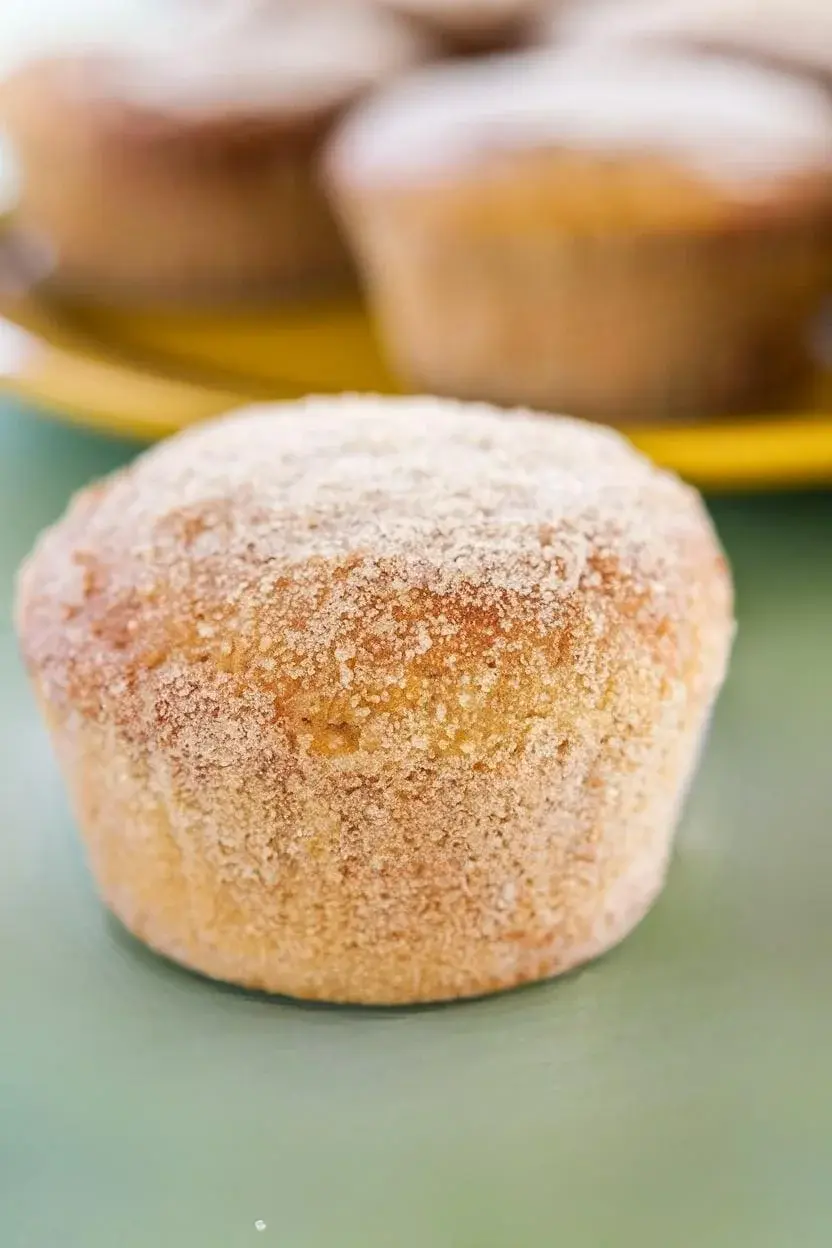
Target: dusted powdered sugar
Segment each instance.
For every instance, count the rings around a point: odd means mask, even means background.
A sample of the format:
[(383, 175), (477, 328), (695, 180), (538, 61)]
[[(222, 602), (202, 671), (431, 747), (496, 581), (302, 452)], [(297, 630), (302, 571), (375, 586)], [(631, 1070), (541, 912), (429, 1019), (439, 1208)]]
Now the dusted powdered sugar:
[(550, 147), (660, 154), (682, 160), (705, 176), (733, 185), (827, 167), (832, 159), (832, 107), (821, 90), (765, 68), (708, 57), (675, 53), (633, 55), (588, 48), (563, 53), (543, 51), (424, 70), (388, 88), (346, 120), (331, 157), (345, 180), (392, 182), (457, 170), (486, 156), (519, 148)]

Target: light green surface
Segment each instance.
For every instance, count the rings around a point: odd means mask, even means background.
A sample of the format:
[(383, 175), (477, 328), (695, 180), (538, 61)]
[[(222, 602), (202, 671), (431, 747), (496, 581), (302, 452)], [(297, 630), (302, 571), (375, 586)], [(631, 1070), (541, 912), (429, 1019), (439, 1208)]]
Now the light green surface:
[[(827, 1248), (832, 1241), (832, 903), (832, 576), (832, 497), (724, 502), (715, 511), (739, 577), (741, 629), (734, 667), (683, 833), (669, 889), (656, 911), (618, 953), (575, 977), (488, 1001), (420, 1012), (378, 1013), (304, 1008), (223, 991), (155, 961), (107, 924), (92, 895), (51, 755), (24, 685), (9, 628), (9, 577), (39, 528), (59, 514), (71, 489), (125, 459), (128, 448), (34, 420), (0, 405), (0, 553), (4, 596), (0, 632), (0, 1248), (683, 1248)], [(8, 0), (0, 6), (0, 68), (74, 36), (101, 38), (154, 7), (149, 0)]]
[(71, 489), (125, 459), (130, 449), (0, 408), (0, 556), (3, 566), (0, 887), (0, 1239), (3, 1248), (654, 1248), (827, 1248), (832, 1240), (832, 905), (832, 777), (829, 770), (832, 715), (832, 496), (720, 502), (715, 513), (737, 570), (741, 627), (733, 671), (683, 831), (669, 889), (653, 914), (618, 952), (578, 976), (481, 1002), (422, 1011), (386, 1013), (303, 1007), (224, 991), (155, 960), (107, 923), (92, 894), (57, 774), (15, 655), (9, 620), (9, 577), (39, 528), (59, 514)]

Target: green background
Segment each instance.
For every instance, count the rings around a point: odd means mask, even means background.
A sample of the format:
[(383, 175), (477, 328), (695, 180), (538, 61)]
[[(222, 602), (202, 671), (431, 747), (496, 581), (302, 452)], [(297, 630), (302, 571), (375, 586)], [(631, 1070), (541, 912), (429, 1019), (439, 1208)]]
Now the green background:
[(260, 999), (209, 984), (154, 959), (108, 922), (93, 896), (60, 782), (16, 657), (9, 613), (13, 570), (41, 527), (59, 515), (72, 489), (129, 457), (134, 448), (62, 427), (0, 403), (0, 558), (3, 570), (0, 843), (0, 1245), (4, 1248), (488, 1248), (827, 1248), (832, 1240), (832, 905), (832, 658), (832, 495), (722, 499), (712, 506), (738, 582), (740, 630), (733, 668), (682, 833), (668, 891), (642, 927), (614, 955), (570, 978), (471, 1004), (398, 1012), (333, 1009)]

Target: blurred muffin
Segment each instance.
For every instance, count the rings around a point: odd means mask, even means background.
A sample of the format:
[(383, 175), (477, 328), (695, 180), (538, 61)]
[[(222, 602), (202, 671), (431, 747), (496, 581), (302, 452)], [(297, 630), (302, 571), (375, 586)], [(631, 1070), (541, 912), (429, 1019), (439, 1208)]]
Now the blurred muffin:
[(178, 298), (202, 300), (304, 290), (342, 281), (350, 271), (347, 253), (315, 176), (318, 148), (334, 119), (360, 94), (419, 58), (425, 48), (407, 24), (359, 4), (287, 5), (227, 31), (206, 21), (190, 29), (190, 41), (126, 53), (97, 54), (32, 63), (0, 86), (0, 120), (16, 139), (25, 173), (22, 215), (53, 239), (59, 260), (54, 280), (64, 288), (95, 298)]
[(540, 16), (543, 8), (542, 0), (376, 0), (380, 6), (413, 20), (452, 50), (461, 53), (503, 50), (528, 41), (538, 33)]
[(565, 14), (555, 10), (547, 24), (548, 34), (559, 40), (626, 45), (645, 44), (672, 45), (734, 55), (796, 72), (832, 86), (832, 6), (828, 0), (601, 0), (593, 4), (571, 6)]
[(614, 422), (696, 417), (786, 401), (810, 371), (806, 327), (825, 289), (832, 150), (832, 112), (823, 92), (764, 69), (693, 56), (638, 57), (534, 53), (424, 71), (383, 93), (348, 119), (327, 153), (328, 177), (358, 251), (384, 337), (395, 362), (408, 382), (441, 393), (566, 410)]

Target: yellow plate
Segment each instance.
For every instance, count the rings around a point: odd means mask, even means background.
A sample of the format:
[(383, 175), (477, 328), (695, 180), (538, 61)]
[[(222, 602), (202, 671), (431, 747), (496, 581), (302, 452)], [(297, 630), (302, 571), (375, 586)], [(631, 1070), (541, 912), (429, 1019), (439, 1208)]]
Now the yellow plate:
[[(0, 384), (65, 419), (118, 434), (152, 439), (246, 402), (268, 398), (289, 398), (310, 392), (367, 391), (394, 392), (398, 389), (384, 364), (367, 317), (356, 303), (218, 313), (103, 310), (30, 302), (5, 312), (16, 324), (0, 332)], [(826, 379), (801, 415), (673, 427), (626, 430), (636, 444), (653, 458), (703, 487), (721, 489), (832, 483), (832, 379)]]

